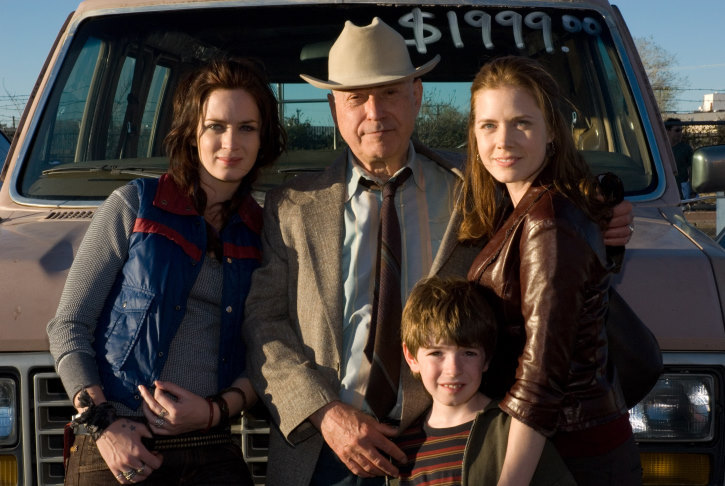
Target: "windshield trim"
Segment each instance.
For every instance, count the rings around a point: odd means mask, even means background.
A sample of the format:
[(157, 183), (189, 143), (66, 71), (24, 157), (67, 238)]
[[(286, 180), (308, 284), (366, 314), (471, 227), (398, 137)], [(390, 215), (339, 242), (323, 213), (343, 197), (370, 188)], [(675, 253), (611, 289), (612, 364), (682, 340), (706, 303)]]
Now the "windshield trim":
[[(666, 175), (662, 158), (659, 150), (652, 149), (658, 147), (653, 128), (653, 123), (660, 118), (654, 115), (649, 118), (648, 107), (643, 95), (642, 89), (637, 79), (636, 73), (630, 57), (627, 53), (621, 34), (611, 16), (603, 15), (609, 29), (614, 43), (617, 49), (617, 53), (629, 86), (632, 91), (632, 95), (646, 140), (653, 167), (657, 175), (657, 185), (649, 192), (645, 194), (630, 195), (625, 198), (633, 202), (647, 202), (662, 198), (666, 190)], [(652, 120), (647, 124), (646, 119)]]
[[(86, 10), (81, 8), (72, 20), (58, 45), (55, 59), (34, 100), (34, 107), (26, 107), (33, 110), (32, 118), (27, 121), (25, 133), (36, 134), (43, 114), (48, 104), (52, 87), (58, 78), (63, 64), (68, 56), (71, 45), (81, 25), (90, 19), (116, 14), (155, 12), (186, 10), (202, 10), (235, 7), (270, 6), (313, 4), (329, 4), (340, 3), (334, 0), (323, 0), (314, 2), (281, 0), (273, 1), (245, 1), (236, 0), (208, 3), (168, 3), (153, 5), (136, 6), (128, 8), (113, 7)], [(647, 105), (641, 88), (637, 81), (636, 72), (631, 60), (624, 49), (622, 34), (615, 23), (611, 11), (598, 3), (542, 1), (540, 7), (564, 8), (572, 10), (584, 9), (597, 11), (605, 21), (617, 50), (617, 55), (631, 90), (633, 99), (644, 133), (653, 169), (657, 176), (657, 185), (647, 193), (627, 196), (629, 201), (646, 202), (661, 199), (666, 190), (666, 174), (662, 157), (659, 152), (652, 124), (644, 122), (648, 114)], [(21, 162), (14, 165), (6, 180), (11, 199), (18, 204), (34, 207), (58, 207), (91, 208), (100, 205), (106, 198), (81, 200), (57, 199), (42, 199), (22, 195), (18, 189), (20, 176), (25, 162)], [(500, 6), (500, 2), (463, 0), (454, 2), (444, 1), (431, 2), (436, 5)], [(14, 154), (17, 161), (25, 161), (29, 154), (32, 138), (26, 135)], [(420, 1), (400, 0), (395, 4), (406, 5), (420, 5)], [(346, 3), (379, 4), (375, 1), (345, 2)], [(657, 118), (649, 117), (652, 121)]]
[(44, 81), (41, 85), (33, 101), (34, 106), (28, 105), (25, 110), (32, 110), (33, 117), (26, 121), (25, 136), (22, 140), (22, 144), (16, 149), (16, 160), (20, 162), (15, 164), (12, 171), (5, 182), (8, 186), (10, 198), (18, 204), (34, 207), (67, 207), (90, 208), (99, 206), (104, 200), (93, 201), (90, 205), (87, 201), (74, 201), (70, 204), (68, 199), (50, 200), (24, 197), (17, 189), (23, 167), (26, 163), (33, 137), (28, 135), (36, 134), (43, 114), (48, 104), (52, 88), (59, 76), (61, 68), (68, 55), (72, 42), (79, 27), (86, 16), (70, 23), (59, 44), (55, 60), (51, 62), (51, 67)]

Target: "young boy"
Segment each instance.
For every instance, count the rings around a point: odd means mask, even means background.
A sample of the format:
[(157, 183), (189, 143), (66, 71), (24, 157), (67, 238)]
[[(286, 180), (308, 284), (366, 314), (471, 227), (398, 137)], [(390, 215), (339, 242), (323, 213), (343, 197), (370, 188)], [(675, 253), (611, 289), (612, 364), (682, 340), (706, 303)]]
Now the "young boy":
[[(413, 290), (404, 308), (401, 329), (404, 356), (412, 372), (420, 379), (433, 400), (432, 408), (395, 441), (408, 457), (408, 463), (399, 466), (400, 478), (392, 483), (400, 486), (434, 484), (457, 485), (495, 485), (498, 481), (506, 451), (510, 417), (499, 409), (496, 402), (479, 391), (481, 380), (496, 346), (497, 324), (493, 312), (477, 286), (461, 279), (444, 279), (433, 277), (419, 283)], [(554, 447), (547, 442), (532, 481), (531, 485), (576, 485)]]

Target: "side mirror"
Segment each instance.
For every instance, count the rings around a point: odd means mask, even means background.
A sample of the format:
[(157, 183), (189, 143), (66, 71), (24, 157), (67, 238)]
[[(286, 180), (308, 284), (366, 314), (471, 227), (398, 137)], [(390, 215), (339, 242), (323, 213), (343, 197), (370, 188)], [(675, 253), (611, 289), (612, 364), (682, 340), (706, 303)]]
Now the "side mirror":
[(691, 182), (693, 190), (697, 193), (725, 191), (725, 145), (718, 145), (702, 147), (696, 150), (693, 155)]

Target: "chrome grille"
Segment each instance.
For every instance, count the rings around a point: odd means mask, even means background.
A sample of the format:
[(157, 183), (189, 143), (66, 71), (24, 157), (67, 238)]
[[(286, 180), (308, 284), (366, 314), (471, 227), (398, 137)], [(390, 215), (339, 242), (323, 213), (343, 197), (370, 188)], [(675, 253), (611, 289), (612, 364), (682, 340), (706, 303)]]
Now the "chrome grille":
[[(35, 445), (38, 484), (43, 486), (62, 485), (64, 472), (62, 460), (64, 426), (75, 412), (56, 373), (48, 371), (36, 372), (33, 377), (33, 391), (35, 406)], [(231, 432), (239, 437), (244, 457), (256, 485), (263, 485), (265, 480), (268, 445), (269, 427), (267, 421), (246, 415), (234, 420)]]
[(57, 375), (52, 372), (38, 372), (33, 377), (33, 390), (35, 406), (35, 443), (37, 476), (39, 485), (62, 485), (64, 473), (63, 466), (63, 439), (64, 427), (74, 412), (73, 408)]
[(266, 474), (269, 439), (269, 425), (267, 421), (253, 417), (249, 414), (244, 414), (241, 418), (241, 423), (233, 425), (232, 432), (240, 435), (243, 455), (249, 470), (251, 472), (255, 485), (263, 485), (265, 480)]

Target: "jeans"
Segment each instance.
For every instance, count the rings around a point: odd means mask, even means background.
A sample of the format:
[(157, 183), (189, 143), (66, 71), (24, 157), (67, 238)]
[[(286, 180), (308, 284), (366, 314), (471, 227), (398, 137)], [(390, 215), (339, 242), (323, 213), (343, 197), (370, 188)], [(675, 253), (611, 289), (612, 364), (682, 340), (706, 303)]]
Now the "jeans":
[(331, 450), (327, 444), (324, 444), (314, 471), (310, 486), (384, 486), (386, 483), (386, 477), (366, 478), (362, 478), (353, 474), (339, 459), (335, 453)]
[(642, 482), (642, 469), (640, 461), (639, 451), (633, 437), (631, 437), (624, 444), (604, 455), (591, 457), (569, 458), (563, 458), (566, 464), (578, 484), (590, 486), (640, 486)]
[(681, 182), (680, 185), (682, 199), (688, 199), (692, 197), (694, 197), (694, 195), (691, 190), (691, 187), (689, 182)]
[[(253, 485), (253, 481), (243, 459), (241, 448), (234, 444), (178, 449), (162, 451), (163, 461), (161, 467), (153, 472), (145, 481), (136, 483), (147, 486), (175, 485), (182, 486), (196, 486)], [(85, 485), (118, 486), (119, 483), (104, 461), (93, 439), (87, 435), (77, 435), (68, 462), (65, 477), (65, 486)]]

